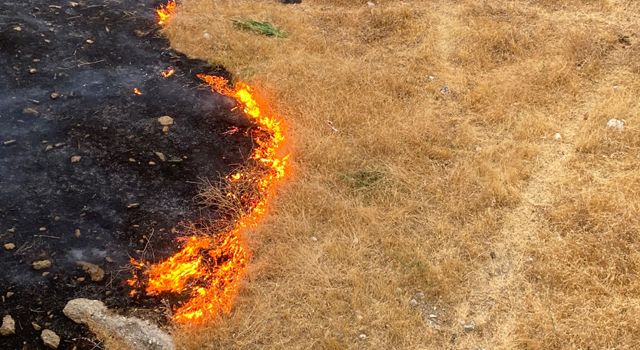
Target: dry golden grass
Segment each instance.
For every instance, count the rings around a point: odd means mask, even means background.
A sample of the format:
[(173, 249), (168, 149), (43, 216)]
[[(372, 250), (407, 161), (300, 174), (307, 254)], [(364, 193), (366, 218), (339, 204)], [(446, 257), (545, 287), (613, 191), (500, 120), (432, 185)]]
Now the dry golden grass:
[[(251, 82), (276, 112), (288, 120), (288, 134), (294, 145), (293, 175), (276, 197), (266, 221), (252, 235), (253, 262), (233, 313), (203, 328), (180, 330), (176, 335), (183, 348), (302, 349), (582, 348), (638, 348), (640, 340), (639, 255), (640, 206), (638, 166), (640, 146), (639, 115), (640, 76), (639, 5), (634, 1), (611, 0), (381, 1), (374, 6), (347, 0), (305, 0), (302, 5), (286, 6), (270, 0), (184, 0), (165, 32), (176, 50), (226, 67), (239, 78)], [(283, 39), (264, 37), (234, 27), (232, 19), (247, 18), (275, 23), (289, 35)], [(626, 119), (627, 127), (622, 133), (606, 129), (608, 118)], [(474, 321), (476, 329), (465, 333), (463, 324)], [(555, 132), (563, 134), (563, 141), (552, 140)], [(620, 37), (629, 35), (630, 47)]]

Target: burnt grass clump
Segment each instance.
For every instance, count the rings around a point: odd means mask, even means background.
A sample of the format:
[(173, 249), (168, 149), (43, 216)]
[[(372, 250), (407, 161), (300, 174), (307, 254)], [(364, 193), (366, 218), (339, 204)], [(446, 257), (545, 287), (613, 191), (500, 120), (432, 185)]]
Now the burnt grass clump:
[[(135, 309), (157, 311), (159, 319), (163, 308), (157, 298), (130, 298), (126, 280), (132, 276), (129, 258), (159, 260), (177, 250), (175, 238), (183, 222), (198, 220), (216, 220), (216, 212), (199, 205), (195, 199), (204, 179), (216, 180), (246, 161), (251, 152), (250, 124), (228, 111), (233, 104), (227, 98), (213, 93), (194, 76), (198, 73), (227, 75), (225, 71), (188, 58), (169, 49), (155, 22), (153, 8), (159, 3), (152, 1), (0, 1), (0, 246), (0, 318), (10, 314), (16, 322), (16, 335), (0, 336), (0, 349), (38, 349), (43, 347), (38, 327), (54, 330), (61, 338), (60, 349), (91, 349), (97, 344), (88, 331), (65, 317), (61, 311), (69, 300), (80, 297), (101, 300), (109, 306), (126, 312)], [(77, 261), (87, 261), (105, 271), (104, 280), (93, 282)], [(164, 128), (157, 119), (165, 115), (173, 117), (173, 125)], [(33, 261), (51, 261), (50, 268), (34, 270)], [(176, 70), (173, 76), (165, 78), (159, 73), (171, 66)], [(134, 88), (139, 88), (141, 95), (134, 94)]]

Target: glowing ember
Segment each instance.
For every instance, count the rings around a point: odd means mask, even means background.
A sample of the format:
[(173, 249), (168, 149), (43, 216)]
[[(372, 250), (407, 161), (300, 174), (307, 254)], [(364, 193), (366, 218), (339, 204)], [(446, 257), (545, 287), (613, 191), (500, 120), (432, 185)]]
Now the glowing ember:
[(251, 154), (256, 166), (243, 173), (234, 173), (228, 177), (229, 182), (246, 181), (255, 189), (255, 195), (247, 195), (245, 187), (236, 188), (237, 193), (229, 192), (227, 196), (241, 199), (243, 214), (238, 217), (229, 230), (221, 232), (204, 232), (200, 229), (192, 228), (188, 232), (192, 237), (186, 238), (181, 250), (163, 262), (151, 265), (132, 260), (133, 267), (144, 270), (142, 281), (137, 275), (128, 283), (135, 288), (143, 284), (147, 295), (157, 295), (162, 293), (189, 294), (189, 299), (176, 310), (174, 316), (176, 321), (193, 323), (221, 312), (229, 312), (234, 298), (238, 291), (240, 281), (245, 273), (249, 257), (249, 253), (243, 238), (246, 229), (254, 226), (265, 213), (267, 204), (276, 182), (285, 176), (288, 158), (283, 152), (285, 140), (282, 122), (278, 117), (265, 115), (254, 98), (252, 89), (249, 85), (240, 82), (233, 87), (228, 87), (228, 81), (220, 77), (201, 74), (197, 76), (208, 84), (216, 92), (232, 97), (243, 111), (257, 125), (257, 130), (253, 134), (256, 147)]
[(161, 74), (164, 78), (168, 78), (172, 76), (175, 72), (175, 68), (171, 67), (168, 67), (168, 68), (161, 72)]
[(158, 19), (158, 23), (159, 25), (163, 25), (167, 23), (174, 12), (177, 6), (175, 0), (170, 0), (166, 5), (162, 5), (156, 10), (156, 14)]
[(136, 87), (133, 89), (133, 93), (136, 95), (142, 95), (142, 93), (140, 89)]

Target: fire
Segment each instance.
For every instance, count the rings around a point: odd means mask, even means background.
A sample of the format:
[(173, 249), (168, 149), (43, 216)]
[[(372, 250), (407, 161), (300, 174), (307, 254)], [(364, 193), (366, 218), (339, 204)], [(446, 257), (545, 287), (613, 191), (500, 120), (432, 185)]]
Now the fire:
[(212, 75), (199, 74), (198, 76), (216, 92), (233, 98), (246, 116), (256, 124), (256, 130), (253, 134), (256, 146), (251, 156), (256, 166), (244, 172), (234, 173), (228, 177), (229, 182), (246, 181), (253, 187), (255, 195), (249, 195), (240, 187), (235, 194), (233, 189), (226, 195), (242, 199), (243, 213), (233, 223), (230, 229), (220, 232), (206, 232), (194, 227), (188, 230), (190, 234), (179, 251), (164, 261), (156, 264), (150, 264), (132, 261), (135, 268), (144, 270), (142, 279), (137, 276), (128, 281), (132, 287), (144, 286), (145, 294), (153, 296), (165, 293), (188, 295), (189, 299), (175, 310), (174, 319), (179, 322), (196, 323), (208, 316), (214, 316), (221, 312), (229, 312), (247, 267), (250, 254), (243, 238), (247, 229), (255, 226), (264, 214), (276, 183), (285, 176), (289, 155), (284, 152), (285, 141), (283, 121), (278, 117), (265, 114), (254, 97), (252, 88), (247, 84), (240, 82), (231, 88), (226, 79)]
[(175, 10), (177, 5), (175, 1), (174, 0), (170, 0), (167, 4), (163, 5), (160, 5), (160, 7), (156, 9), (156, 14), (158, 19), (158, 23), (159, 25), (163, 25), (167, 23), (173, 14)]
[(136, 95), (142, 95), (142, 93), (140, 89), (136, 87), (133, 89), (133, 93)]
[(164, 78), (168, 78), (172, 76), (175, 72), (175, 68), (173, 67), (168, 67), (168, 68), (161, 72), (161, 74)]

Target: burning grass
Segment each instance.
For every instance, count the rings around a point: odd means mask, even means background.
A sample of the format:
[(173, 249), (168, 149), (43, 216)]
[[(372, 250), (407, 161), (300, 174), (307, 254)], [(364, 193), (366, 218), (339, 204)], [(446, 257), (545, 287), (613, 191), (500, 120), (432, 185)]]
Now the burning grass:
[(211, 87), (212, 91), (225, 95), (235, 100), (242, 111), (258, 127), (253, 132), (253, 139), (256, 144), (250, 159), (256, 163), (228, 177), (229, 185), (225, 186), (224, 200), (214, 188), (201, 195), (208, 201), (216, 200), (215, 205), (226, 213), (236, 213), (230, 216), (231, 225), (220, 231), (211, 226), (194, 225), (184, 232), (184, 237), (179, 238), (181, 249), (163, 262), (155, 263), (132, 261), (132, 265), (143, 271), (141, 276), (135, 276), (128, 282), (133, 288), (132, 295), (137, 294), (137, 289), (141, 287), (148, 296), (160, 295), (169, 293), (190, 295), (187, 301), (176, 309), (173, 316), (177, 322), (195, 324), (230, 311), (241, 281), (246, 271), (249, 255), (244, 236), (247, 229), (254, 227), (265, 213), (276, 182), (285, 176), (288, 157), (284, 152), (285, 137), (282, 122), (279, 118), (265, 114), (254, 97), (252, 89), (249, 85), (239, 82), (231, 88), (225, 78), (202, 74), (197, 76)]
[[(639, 326), (632, 315), (639, 307), (633, 293), (638, 275), (636, 210), (639, 202), (631, 184), (637, 182), (631, 170), (637, 163), (637, 129), (629, 127), (619, 135), (606, 130), (606, 119), (620, 115), (632, 126), (639, 109), (629, 96), (637, 96), (638, 60), (637, 38), (629, 48), (619, 42), (620, 35), (638, 35), (637, 5), (622, 1), (572, 1), (564, 8), (547, 1), (447, 2), (386, 1), (370, 5), (338, 0), (309, 1), (289, 7), (270, 1), (219, 1), (185, 0), (165, 31), (177, 50), (224, 66), (263, 91), (278, 115), (286, 115), (296, 150), (296, 180), (280, 191), (268, 217), (245, 238), (254, 253), (234, 312), (222, 322), (178, 334), (185, 347), (197, 349), (203, 344), (223, 348), (442, 348), (444, 343), (458, 349), (476, 346), (505, 348), (620, 347), (638, 343)], [(253, 18), (278, 24), (290, 35), (284, 40), (269, 40), (233, 26), (233, 18)], [(476, 326), (471, 332), (462, 328), (472, 320)], [(555, 131), (564, 135), (561, 142), (552, 140)]]

